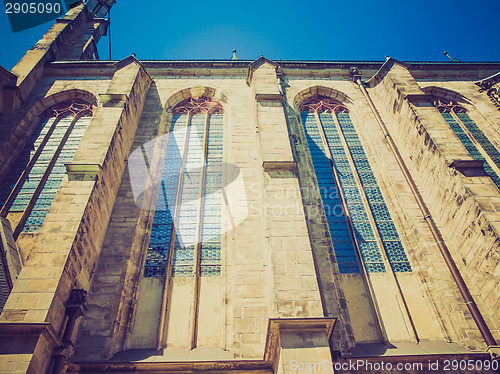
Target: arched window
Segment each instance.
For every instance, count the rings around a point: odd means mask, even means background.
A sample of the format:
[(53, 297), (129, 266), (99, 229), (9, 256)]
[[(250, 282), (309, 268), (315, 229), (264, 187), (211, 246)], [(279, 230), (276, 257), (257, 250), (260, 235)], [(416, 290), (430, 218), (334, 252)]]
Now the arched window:
[(202, 98), (196, 100), (190, 99), (181, 103), (174, 108), (172, 122), (162, 176), (161, 184), (146, 261), (144, 277), (164, 277), (168, 274), (179, 277), (196, 275), (205, 276), (219, 276), (221, 271), (221, 242), (222, 172), (223, 108), (217, 101)]
[(65, 164), (70, 163), (90, 121), (93, 109), (92, 105), (77, 101), (69, 101), (60, 104), (42, 113), (41, 119), (6, 176), (0, 184), (0, 202), (2, 207), (0, 211), (0, 218), (8, 217), (15, 227), (12, 237), (9, 229), (8, 239), (4, 231), (2, 235), (2, 253), (0, 257), (0, 312), (3, 308), (12, 288), (15, 277), (10, 270), (13, 266), (17, 268), (18, 259), (13, 258), (6, 248), (13, 245), (12, 239), (16, 240), (21, 233), (38, 233), (48, 212), (57, 191), (66, 172)]
[(222, 326), (220, 313), (210, 314), (212, 320), (208, 324), (204, 319), (209, 309), (211, 313), (223, 307), (221, 261), (222, 211), (224, 203), (222, 162), (223, 156), (223, 107), (217, 100), (201, 97), (184, 100), (173, 108), (171, 128), (167, 135), (166, 151), (155, 209), (150, 239), (148, 244), (143, 275), (138, 295), (137, 312), (133, 329), (129, 335), (129, 347), (134, 348), (164, 348), (168, 345), (196, 348), (199, 336), (203, 337), (201, 345), (220, 346)]
[(446, 102), (436, 99), (433, 104), (440, 112), (443, 117), (459, 139), (474, 160), (484, 161), (484, 170), (500, 190), (500, 153), (479, 128), (473, 120), (469, 116), (466, 109), (452, 101)]
[(385, 272), (384, 252), (394, 272), (411, 272), (411, 266), (405, 253), (399, 237), (358, 136), (350, 118), (348, 109), (338, 102), (326, 97), (318, 96), (303, 103), (300, 108), (301, 114), (325, 212), (340, 273), (360, 273), (359, 256), (366, 272)]
[(14, 238), (18, 237), (20, 233), (37, 233), (40, 229), (61, 182), (66, 172), (65, 165), (71, 162), (74, 155), (92, 116), (93, 106), (86, 103), (75, 101), (62, 103), (42, 113), (40, 122), (28, 140), (9, 172), (0, 185), (0, 200), (2, 204), (1, 217), (5, 217), (10, 213), (19, 213), (14, 232)]

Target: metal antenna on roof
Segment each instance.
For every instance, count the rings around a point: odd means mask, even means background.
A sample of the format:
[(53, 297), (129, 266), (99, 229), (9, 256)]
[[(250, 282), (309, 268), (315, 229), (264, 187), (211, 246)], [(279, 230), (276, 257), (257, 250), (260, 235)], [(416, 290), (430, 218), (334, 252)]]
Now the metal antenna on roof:
[(460, 62), (462, 61), (449, 55), (447, 51), (445, 51), (444, 54), (445, 55), (449, 58), (449, 62)]

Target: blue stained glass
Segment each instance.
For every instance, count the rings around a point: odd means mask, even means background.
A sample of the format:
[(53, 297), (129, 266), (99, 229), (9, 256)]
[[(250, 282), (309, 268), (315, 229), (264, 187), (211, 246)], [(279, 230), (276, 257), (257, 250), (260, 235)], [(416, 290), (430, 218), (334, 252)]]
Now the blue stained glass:
[[(186, 122), (186, 115), (175, 115), (172, 120), (171, 131), (168, 141), (163, 170), (161, 186), (158, 197), (147, 256), (144, 272), (144, 277), (153, 277), (164, 278), (166, 274), (166, 268), (168, 257), (168, 251), (172, 233), (173, 225), (173, 208), (177, 193), (177, 189), (180, 164), (180, 157), (184, 142), (184, 137), (182, 132), (178, 135), (174, 137), (172, 131), (184, 129)], [(161, 261), (154, 262), (147, 259), (151, 256), (154, 258), (161, 256)]]
[(369, 241), (373, 241), (375, 240), (375, 236), (369, 222), (359, 221), (354, 221), (353, 224), (356, 236), (360, 242)]
[(376, 222), (381, 221), (390, 221), (391, 219), (389, 212), (385, 204), (383, 203), (372, 203), (374, 204), (370, 204), (370, 206), (371, 210)]
[(357, 188), (355, 187), (344, 187), (343, 190), (344, 196), (346, 200), (347, 204), (361, 204), (362, 202), (361, 196)]
[(172, 269), (172, 276), (177, 277), (191, 277), (193, 274), (193, 265), (188, 265), (178, 264), (174, 262), (174, 265)]
[[(365, 267), (368, 273), (382, 273), (386, 271), (383, 263), (365, 263)], [(397, 267), (396, 266), (395, 268), (393, 264), (390, 265), (393, 266), (393, 270), (396, 272), (402, 272), (401, 268)], [(409, 264), (404, 268), (410, 270), (404, 270), (407, 271), (411, 271), (411, 266), (410, 268), (409, 263), (406, 262), (405, 264)]]
[[(28, 139), (23, 149), (9, 171), (9, 175), (4, 180), (0, 186), (0, 201), (4, 206), (4, 204), (17, 181), (44, 138), (48, 130), (54, 122), (55, 118), (51, 118), (40, 121), (38, 125)], [(44, 172), (46, 167), (40, 168), (41, 162), (37, 162), (32, 169), (25, 184), (36, 174), (38, 174), (38, 180)], [(24, 210), (29, 200), (25, 198), (20, 199), (16, 198), (10, 210)], [(21, 193), (28, 192), (27, 189), (32, 189), (28, 194), (30, 197), (33, 193), (35, 187), (30, 186), (26, 188), (18, 193), (18, 197)], [(49, 144), (45, 144), (44, 151), (39, 157), (45, 157), (49, 149)], [(49, 153), (53, 155), (55, 148)], [(60, 138), (55, 140), (59, 142)], [(51, 135), (55, 138), (55, 134)]]
[(347, 171), (338, 171), (337, 174), (343, 187), (353, 187), (357, 186), (357, 184), (356, 180), (353, 175), (351, 170)]
[[(329, 230), (338, 267), (341, 274), (358, 273), (360, 272), (354, 247), (352, 242), (345, 215), (342, 209), (335, 209), (335, 207), (341, 206), (339, 199), (332, 198), (331, 194), (327, 191), (333, 186), (333, 190), (338, 196), (338, 189), (334, 180), (330, 165), (323, 150), (323, 142), (321, 138), (314, 114), (305, 112), (301, 114), (307, 137), (309, 148), (319, 187), (326, 216), (333, 216), (335, 213), (335, 221), (329, 222)], [(323, 122), (332, 121), (331, 114), (329, 119), (321, 117)], [(337, 148), (335, 151), (341, 152)]]
[[(221, 271), (220, 260), (221, 211), (222, 201), (217, 193), (222, 185), (222, 174), (220, 170), (209, 169), (205, 176), (205, 199), (200, 199), (202, 177), (201, 173), (204, 160), (203, 150), (206, 114), (194, 114), (191, 119), (187, 145), (188, 145), (185, 167), (180, 193), (181, 201), (177, 226), (178, 235), (173, 253), (172, 276), (181, 277), (189, 277), (193, 275), (195, 250), (200, 244), (201, 276), (219, 276)], [(207, 165), (214, 165), (222, 163), (222, 115), (216, 114), (210, 116), (209, 123), (207, 145)], [(159, 214), (157, 210), (153, 227), (150, 246), (160, 240), (169, 243), (172, 230), (172, 214), (167, 211)], [(168, 145), (163, 175), (167, 177), (179, 173), (180, 163), (180, 150), (183, 146), (183, 139), (177, 139), (178, 145)], [(165, 184), (169, 189), (171, 195), (167, 201), (174, 201), (175, 199), (178, 178), (169, 177)], [(153, 268), (146, 266), (144, 276), (165, 277), (165, 269)], [(197, 244), (199, 234), (197, 230), (200, 204), (203, 200), (202, 243)], [(186, 125), (186, 114), (174, 116), (172, 129), (178, 129)], [(168, 227), (160, 236), (157, 232), (163, 227)], [(163, 251), (164, 257), (168, 258), (168, 251)], [(176, 161), (172, 167), (172, 159)], [(169, 153), (169, 148), (174, 150)]]
[[(394, 226), (371, 168), (359, 138), (347, 112), (336, 113), (342, 134), (349, 148), (349, 154), (345, 150), (331, 113), (321, 112), (319, 116), (333, 160), (334, 167), (340, 181), (362, 257), (368, 272), (384, 272), (385, 268), (379, 247), (375, 241), (375, 235), (360, 194), (358, 186), (350, 164), (347, 159), (348, 154), (351, 156), (375, 220), (377, 228), (383, 241), (391, 240), (391, 243), (399, 243), (401, 250), (402, 248), (397, 232)], [(332, 177), (327, 177), (325, 171), (329, 166), (323, 151), (323, 142), (313, 114), (305, 112), (301, 114), (305, 129), (312, 159), (320, 189), (334, 183)], [(335, 242), (336, 238), (346, 241), (349, 235), (343, 235), (339, 223), (328, 218), (330, 231), (341, 274), (346, 272), (347, 267), (342, 264), (347, 261), (345, 250), (338, 247)], [(411, 267), (403, 250), (392, 258), (388, 256), (391, 263), (398, 261), (398, 266), (390, 265), (398, 271), (411, 271)], [(325, 193), (321, 193), (324, 202), (328, 201), (326, 207), (332, 203), (325, 197)]]
[(203, 277), (214, 276), (220, 276), (221, 274), (221, 265), (204, 265), (202, 264), (200, 271), (200, 275)]
[[(500, 167), (500, 153), (472, 120), (466, 112), (455, 113), (467, 129), (483, 149), (498, 167)], [(469, 153), (473, 159), (480, 161), (485, 160), (485, 158), (469, 137), (450, 113), (441, 112), (442, 115)], [(485, 161), (484, 165), (484, 169), (486, 173), (492, 180), (500, 190), (500, 179), (496, 172), (492, 168), (488, 161)]]
[[(380, 236), (385, 245), (385, 241), (392, 240), (396, 243), (399, 243), (401, 250), (399, 254), (398, 261), (402, 261), (404, 266), (398, 267), (396, 271), (411, 271), (411, 267), (400, 242), (398, 234), (386, 206), (381, 192), (378, 186), (367, 158), (355, 129), (349, 117), (348, 113), (337, 113), (337, 117), (344, 136), (348, 145), (366, 197), (374, 218)], [(374, 239), (373, 230), (367, 221), (365, 221), (368, 217), (361, 204), (354, 204), (348, 201), (348, 206), (352, 216), (357, 237), (361, 240), (359, 244), (361, 253), (363, 258), (372, 263), (366, 266), (367, 271), (378, 272), (382, 271), (383, 265), (380, 251)], [(397, 260), (388, 255), (391, 266), (395, 269), (393, 262)]]
[(399, 238), (395, 227), (392, 221), (377, 221), (376, 223), (381, 237), (383, 241), (394, 240), (398, 240)]
[(334, 164), (337, 171), (342, 172), (347, 172), (351, 171), (351, 168), (349, 162), (346, 160), (348, 159), (338, 158), (334, 158)]
[(349, 204), (348, 207), (351, 218), (354, 221), (368, 221), (369, 219), (364, 207), (364, 205), (360, 204)]
[[(46, 215), (65, 174), (66, 170), (64, 164), (71, 162), (84, 132), (90, 121), (90, 117), (81, 117), (76, 123), (68, 138), (63, 146), (61, 151), (29, 215), (22, 232), (27, 233), (35, 233), (39, 231), (44, 221)], [(27, 205), (40, 181), (42, 176), (56, 152), (58, 146), (69, 126), (73, 121), (73, 117), (64, 117), (57, 123), (53, 132), (23, 184), (10, 210), (24, 210)], [(44, 136), (47, 134), (48, 129), (55, 119), (51, 118), (43, 123), (43, 131), (38, 132), (37, 140), (33, 142), (33, 134), (26, 147), (31, 148), (30, 157), (33, 156), (36, 147), (40, 146)], [(21, 162), (17, 161), (20, 167), (24, 168), (27, 163)]]
[(384, 203), (384, 200), (381, 191), (378, 187), (365, 187), (364, 190), (366, 196), (370, 204), (377, 203)]

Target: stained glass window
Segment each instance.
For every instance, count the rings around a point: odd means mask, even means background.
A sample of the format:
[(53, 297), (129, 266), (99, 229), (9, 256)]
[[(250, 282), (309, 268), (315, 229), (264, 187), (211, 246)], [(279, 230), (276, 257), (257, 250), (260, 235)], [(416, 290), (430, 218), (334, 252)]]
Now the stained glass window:
[(479, 128), (476, 124), (469, 116), (466, 110), (462, 107), (453, 103), (446, 103), (436, 100), (435, 105), (441, 113), (443, 117), (474, 160), (485, 161), (483, 165), (486, 173), (500, 190), (500, 178), (498, 172), (500, 169), (500, 153)]
[[(359, 138), (346, 108), (332, 100), (315, 98), (302, 105), (301, 114), (316, 175), (333, 246), (340, 273), (359, 273), (358, 252), (368, 273), (386, 272), (381, 250), (385, 252), (394, 272), (410, 272), (411, 268), (388, 210)], [(379, 248), (381, 242), (384, 248)]]
[(158, 199), (146, 261), (144, 276), (165, 278), (170, 266), (171, 276), (188, 277), (198, 272), (202, 276), (219, 276), (221, 271), (221, 226), (222, 204), (222, 171), (223, 111), (221, 105), (212, 100), (200, 99), (185, 101), (175, 108), (166, 153), (162, 176), (160, 192)]
[(17, 226), (13, 236), (17, 236), (21, 231), (27, 233), (35, 233), (39, 231), (66, 171), (65, 164), (70, 163), (90, 121), (92, 113), (92, 107), (84, 103), (66, 102), (44, 113), (45, 119), (41, 120), (17, 158), (5, 179), (0, 184), (0, 198), (3, 206), (2, 213), (13, 212), (24, 212)]

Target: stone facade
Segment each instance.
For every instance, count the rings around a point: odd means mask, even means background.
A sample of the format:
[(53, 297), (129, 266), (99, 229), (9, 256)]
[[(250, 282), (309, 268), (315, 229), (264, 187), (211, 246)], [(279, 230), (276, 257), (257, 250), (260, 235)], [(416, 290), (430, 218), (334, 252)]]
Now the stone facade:
[[(381, 362), (392, 363), (387, 372), (425, 372), (431, 362), (443, 366), (448, 359), (495, 363), (500, 337), (500, 191), (433, 104), (437, 100), (459, 104), (495, 148), (500, 149), (500, 114), (497, 100), (499, 63), (403, 63), (391, 58), (384, 62), (273, 62), (262, 56), (255, 61), (138, 61), (133, 55), (120, 61), (89, 61), (90, 49), (102, 34), (106, 21), (92, 17), (87, 5), (76, 6), (48, 32), (11, 72), (2, 71), (0, 134), (0, 183), (9, 177), (22, 150), (46, 111), (68, 102), (83, 102), (92, 107), (94, 113), (38, 232), (16, 234), (15, 226), (24, 224), (21, 211), (2, 209), (2, 264), (8, 298), (0, 315), (0, 373), (224, 371), (273, 372), (379, 372)], [(234, 167), (223, 172), (225, 200), (221, 217), (220, 276), (148, 277), (144, 275), (165, 157), (165, 143), (157, 139), (170, 134), (179, 104), (201, 99), (217, 102), (223, 109), (222, 163)], [(395, 272), (386, 252), (381, 255), (386, 272), (344, 272), (324, 205), (319, 173), (301, 115), (304, 102), (327, 99), (347, 111), (411, 267), (411, 271)], [(145, 144), (153, 144), (144, 169), (128, 161), (134, 151), (146, 152)], [(376, 228), (375, 215), (368, 210), (369, 225)], [(365, 366), (353, 368), (349, 363), (362, 359)], [(369, 206), (369, 196), (363, 192), (364, 206)], [(383, 237), (375, 228), (376, 240), (381, 244)], [(144, 191), (139, 203), (134, 191)]]

